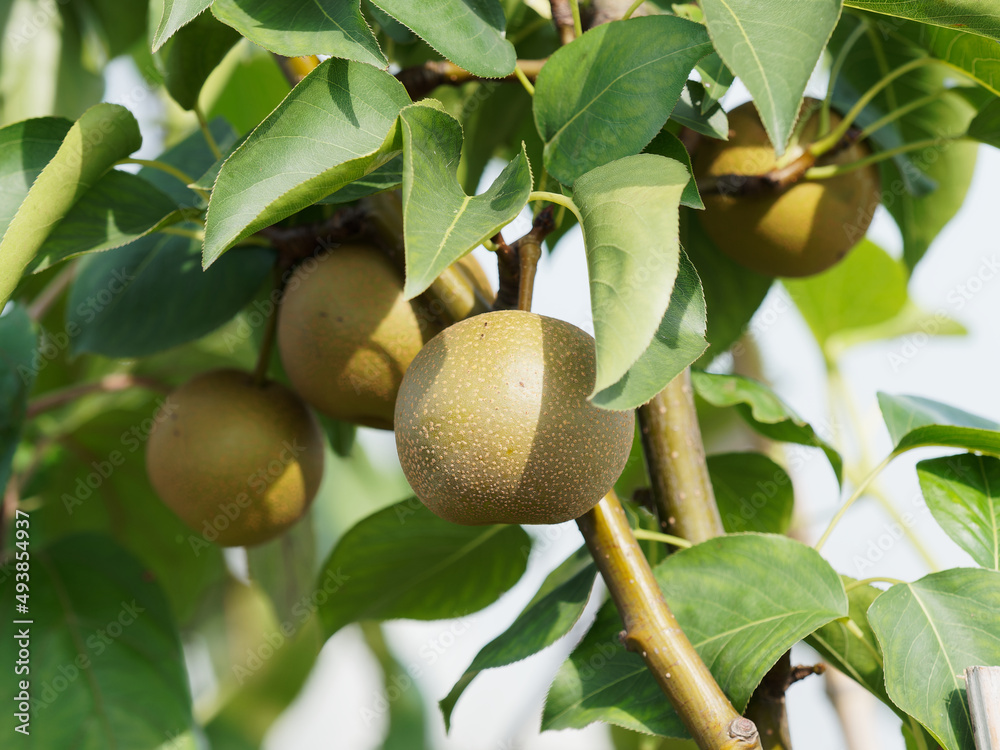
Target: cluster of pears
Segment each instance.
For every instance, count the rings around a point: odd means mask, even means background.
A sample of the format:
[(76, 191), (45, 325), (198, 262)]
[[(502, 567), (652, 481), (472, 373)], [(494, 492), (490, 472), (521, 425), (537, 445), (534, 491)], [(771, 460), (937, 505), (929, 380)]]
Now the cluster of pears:
[[(738, 194), (704, 191), (705, 212), (699, 212), (703, 227), (721, 251), (745, 267), (769, 276), (800, 277), (821, 273), (842, 259), (865, 233), (880, 201), (880, 181), (877, 165), (870, 165), (823, 180), (798, 180), (788, 187)], [(819, 101), (806, 98), (800, 116), (802, 120), (795, 139), (780, 163), (752, 101), (729, 112), (730, 137), (728, 141), (709, 139), (700, 144), (693, 156), (694, 172), (700, 184), (724, 176), (750, 177), (765, 175), (805, 154), (820, 134)], [(816, 165), (843, 165), (853, 163), (871, 154), (865, 142), (857, 142), (821, 155)], [(836, 112), (830, 112), (830, 126), (835, 127), (842, 119)]]
[[(191, 529), (225, 546), (251, 546), (280, 535), (307, 511), (318, 490), (323, 474), (323, 437), (311, 407), (333, 418), (391, 430), (395, 398), (404, 372), (424, 343), (443, 328), (441, 315), (427, 299), (404, 300), (401, 275), (382, 251), (367, 244), (348, 244), (301, 264), (288, 279), (278, 318), (278, 346), (292, 389), (272, 380), (256, 384), (251, 373), (234, 370), (215, 370), (197, 376), (169, 394), (146, 448), (147, 474), (160, 497)], [(491, 293), (481, 268), (470, 257), (449, 270), (452, 312), (474, 309), (476, 296)]]
[(481, 267), (469, 256), (448, 270), (449, 317), (466, 317), (453, 325), (428, 298), (404, 299), (401, 274), (380, 250), (361, 244), (344, 245), (297, 268), (288, 281), (277, 324), (278, 349), (292, 389), (275, 382), (256, 383), (249, 372), (216, 370), (197, 376), (170, 394), (147, 446), (147, 472), (156, 491), (186, 524), (209, 540), (228, 546), (256, 545), (280, 535), (306, 512), (318, 489), (323, 474), (323, 439), (311, 407), (328, 416), (368, 426), (395, 430), (401, 465), (417, 496), (436, 514), (461, 524), (557, 523), (581, 516), (602, 498), (623, 470), (633, 440), (634, 414), (601, 410), (586, 400), (595, 383), (595, 346), (589, 334), (561, 321), (521, 311), (482, 312), (473, 300), (493, 296)]

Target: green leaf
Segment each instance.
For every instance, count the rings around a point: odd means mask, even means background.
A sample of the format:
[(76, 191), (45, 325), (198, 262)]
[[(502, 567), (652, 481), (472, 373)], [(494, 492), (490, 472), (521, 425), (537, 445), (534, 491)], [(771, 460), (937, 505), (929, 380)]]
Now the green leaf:
[(1000, 95), (1000, 53), (995, 39), (987, 39), (955, 29), (948, 29), (916, 22), (902, 22), (889, 35), (896, 35), (926, 50), (933, 56), (948, 66), (974, 80), (995, 95)]
[(315, 573), (318, 565), (313, 515), (311, 511), (277, 539), (247, 549), (249, 577), (269, 596), (279, 623), (289, 623), (293, 627), (300, 624), (302, 603), (309, 602), (315, 591)]
[[(824, 624), (847, 613), (848, 603), (839, 577), (815, 550), (786, 537), (773, 535), (740, 534), (720, 537), (672, 554), (654, 569), (657, 581), (679, 623), (738, 711), (742, 711), (763, 675), (791, 645)], [(675, 737), (688, 737), (681, 720), (662, 696), (662, 692), (639, 655), (625, 650), (619, 639), (621, 620), (611, 601), (602, 608), (592, 629), (558, 672), (546, 700), (542, 729), (581, 728), (598, 719), (639, 731)]]
[[(88, 257), (80, 264), (68, 299), (67, 325), (73, 324), (80, 333), (72, 341), (73, 353), (92, 352), (115, 358), (145, 356), (197, 339), (221, 326), (250, 302), (274, 265), (274, 250), (262, 247), (245, 247), (204, 271), (200, 262), (201, 244), (186, 237), (156, 233), (120, 248)], [(267, 309), (257, 311), (263, 316)]]
[(532, 185), (530, 168), (524, 150), (509, 163), (485, 193), (471, 197), (465, 194), (457, 179), (457, 168), (462, 146), (462, 127), (452, 116), (432, 106), (418, 104), (406, 108), (400, 115), (403, 134), (403, 186), (402, 190), (406, 267), (405, 297), (410, 300), (425, 290), (442, 271), (515, 218), (526, 204)]
[(701, 5), (710, 36), (718, 53), (731, 71), (743, 81), (752, 96), (768, 135), (778, 155), (782, 154), (797, 119), (806, 85), (840, 17), (840, 0), (775, 0), (765, 3), (748, 0), (705, 0)]
[(291, 88), (275, 57), (261, 48), (251, 45), (244, 45), (237, 48), (237, 53), (228, 55), (218, 67), (217, 74), (210, 77), (203, 89), (202, 99), (207, 118), (223, 117), (242, 135), (250, 134), (282, 101), (288, 94)]
[(791, 480), (784, 469), (768, 457), (759, 453), (746, 452), (711, 455), (706, 459), (717, 503), (726, 533), (755, 532), (786, 534), (791, 526), (794, 496)]
[[(976, 144), (967, 142), (956, 142), (929, 147), (898, 156), (881, 164), (882, 202), (897, 223), (903, 236), (905, 262), (912, 269), (923, 256), (934, 238), (954, 215), (963, 202), (975, 166)], [(955, 76), (943, 65), (921, 67), (892, 82), (865, 108), (855, 122), (863, 128), (901, 107), (933, 95), (935, 99), (872, 133), (870, 142), (879, 149), (890, 149), (919, 140), (959, 135), (965, 132), (976, 110), (957, 90), (947, 91)], [(866, 91), (890, 70), (926, 54), (910, 36), (920, 36), (905, 23), (889, 34), (867, 33), (851, 48), (834, 90), (833, 104), (841, 111), (846, 111)], [(830, 44), (835, 53), (856, 26), (869, 20), (845, 16)]]
[[(867, 612), (872, 603), (883, 591), (867, 584), (848, 588), (849, 611), (848, 617), (858, 628), (850, 630), (844, 620), (836, 620), (821, 627), (804, 640), (814, 648), (837, 669), (853, 679), (895, 711), (901, 713), (889, 698), (886, 692), (881, 653), (879, 646), (868, 620)], [(845, 576), (841, 576), (846, 588), (855, 583), (855, 579)], [(864, 636), (859, 639), (857, 632)]]
[(994, 99), (977, 114), (970, 123), (967, 132), (968, 137), (973, 138), (996, 148), (1000, 148), (1000, 99)]
[(707, 337), (710, 347), (701, 360), (707, 363), (734, 344), (748, 326), (754, 314), (766, 296), (774, 279), (749, 270), (738, 264), (720, 251), (705, 231), (701, 223), (691, 211), (681, 210), (680, 215), (680, 233), (681, 243), (696, 269), (702, 285), (707, 311)]
[(204, 265), (208, 267), (236, 242), (312, 204), (384, 164), (400, 149), (396, 124), (398, 112), (410, 102), (402, 85), (392, 76), (369, 65), (332, 58), (315, 68), (224, 163), (217, 179), (207, 214)]
[(340, 582), (335, 594), (320, 606), (319, 612), (325, 634), (331, 636), (346, 624), (361, 620), (383, 620), (401, 618), (428, 620), (452, 618), (473, 612), (493, 602), (519, 579), (524, 571), (531, 542), (526, 533), (517, 525), (481, 526), (462, 526), (445, 521), (432, 513), (414, 497), (366, 517), (343, 536), (319, 574), (320, 583), (330, 578)]
[(197, 106), (200, 93), (205, 82), (229, 51), (241, 38), (237, 31), (220, 22), (209, 12), (200, 15), (180, 30), (160, 52), (166, 87), (172, 98), (186, 110), (192, 110)]
[(688, 81), (670, 115), (670, 120), (674, 121), (708, 137), (723, 140), (728, 140), (729, 128), (727, 114), (718, 103), (703, 110), (707, 98), (704, 87), (700, 83), (693, 81)]
[(789, 442), (823, 449), (839, 481), (842, 480), (843, 461), (838, 452), (816, 434), (813, 428), (799, 417), (764, 384), (742, 376), (714, 374), (701, 371), (692, 371), (692, 382), (698, 395), (712, 405), (718, 407), (736, 407), (738, 412), (749, 425), (759, 433), (774, 440)]
[(212, 4), (213, 0), (164, 0), (162, 15), (152, 36), (152, 51), (156, 52), (167, 40), (181, 28), (192, 21)]
[(348, 2), (330, 0), (303, 0), (278, 4), (264, 0), (216, 0), (212, 5), (212, 12), (219, 20), (235, 29), (252, 42), (272, 52), (290, 57), (322, 54), (372, 64), (382, 68), (387, 62), (372, 32), (362, 17), (359, 0)]
[(865, 239), (852, 249), (845, 259), (823, 273), (804, 279), (786, 279), (782, 282), (822, 347), (833, 336), (843, 331), (870, 326), (890, 320), (902, 310), (908, 298), (907, 294), (908, 272), (903, 266), (875, 244)]
[(680, 201), (680, 205), (695, 209), (704, 209), (704, 204), (698, 191), (690, 155), (687, 149), (677, 136), (664, 129), (660, 131), (646, 147), (643, 152), (666, 157), (685, 165), (691, 177), (683, 190)]
[(33, 183), (47, 163), (54, 157), (72, 125), (70, 121), (59, 118), (38, 118), (15, 123), (0, 130), (0, 233), (5, 232)]
[(644, 16), (600, 25), (552, 54), (538, 76), (534, 101), (535, 124), (545, 144), (544, 157), (546, 170), (563, 184), (571, 185), (583, 174), (622, 157), (639, 153), (662, 128), (673, 108), (695, 63), (712, 50), (703, 26), (674, 16)]
[(465, 672), (446, 697), (439, 702), (447, 731), (455, 705), (472, 680), (483, 670), (508, 665), (539, 652), (569, 633), (582, 614), (589, 599), (597, 574), (597, 569), (587, 549), (582, 547), (549, 574), (538, 591), (507, 630), (481, 649)]
[(12, 460), (19, 441), (27, 404), (28, 395), (31, 391), (37, 371), (33, 364), (38, 342), (33, 323), (23, 306), (12, 304), (0, 317), (0, 493), (4, 490), (10, 477)]
[(991, 421), (945, 404), (916, 396), (895, 396), (880, 392), (877, 399), (896, 453), (924, 446), (948, 446), (1000, 455), (1000, 424)]
[(922, 493), (933, 516), (945, 532), (981, 566), (1000, 571), (1000, 496), (1000, 459), (971, 453), (920, 461), (916, 467)]
[(364, 176), (339, 189), (319, 202), (325, 204), (343, 204), (350, 203), (364, 197), (400, 187), (402, 183), (403, 167), (403, 154), (399, 154), (386, 163)]
[(623, 410), (635, 408), (647, 402), (664, 388), (677, 375), (697, 359), (705, 351), (706, 309), (701, 285), (694, 267), (685, 254), (681, 251), (677, 275), (671, 295), (671, 299), (649, 346), (618, 382), (595, 394), (592, 399), (595, 405), (608, 409)]
[[(185, 138), (158, 156), (157, 160), (175, 167), (191, 176), (203, 175), (192, 184), (210, 192), (220, 169), (225, 160), (241, 142), (230, 124), (223, 118), (217, 117), (208, 125), (217, 145), (224, 155), (223, 159), (217, 160), (200, 129), (192, 132)], [(202, 199), (183, 182), (176, 177), (159, 169), (145, 167), (138, 173), (183, 206), (190, 205), (194, 200), (198, 206), (203, 204)]]
[(734, 76), (718, 54), (713, 52), (699, 63), (696, 68), (700, 75), (706, 94), (701, 103), (701, 114), (707, 114), (724, 95), (734, 80)]
[[(19, 627), (30, 630), (32, 719), (28, 746), (36, 748), (78, 748), (82, 750), (133, 747), (159, 748), (168, 738), (193, 728), (190, 697), (179, 635), (161, 589), (147, 575), (141, 564), (106, 536), (89, 534), (70, 537), (48, 548), (31, 552), (30, 626), (13, 624), (7, 616), (0, 630), (5, 643), (12, 644)], [(14, 612), (15, 581), (12, 575), (3, 584), (1, 597), (6, 611)], [(0, 694), (8, 705), (14, 705), (19, 683), (11, 678), (0, 687)], [(11, 737), (15, 722), (11, 710), (4, 713), (2, 732)]]
[(0, 305), (6, 302), (14, 290), (21, 275), (56, 224), (94, 183), (117, 162), (139, 148), (141, 139), (137, 123), (129, 111), (120, 105), (102, 103), (90, 108), (70, 129), (55, 155), (41, 171), (7, 228), (0, 245)]
[(597, 370), (594, 395), (618, 382), (649, 347), (667, 309), (678, 269), (680, 249), (677, 239), (677, 205), (690, 176), (682, 163), (651, 154), (641, 154), (618, 160), (592, 170), (574, 183), (574, 199), (582, 215), (596, 340)]
[(478, 76), (489, 78), (503, 77), (513, 72), (516, 62), (516, 54), (512, 45), (504, 38), (505, 20), (503, 10), (498, 0), (425, 0), (419, 4), (406, 0), (373, 0), (374, 5), (409, 28), (450, 61)]
[(897, 706), (920, 721), (946, 750), (972, 750), (974, 746), (962, 674), (968, 666), (1000, 664), (1000, 632), (996, 627), (1000, 614), (1000, 572), (959, 568), (929, 575), (913, 583), (896, 585), (877, 598), (868, 611), (868, 616), (883, 651), (886, 691)]
[(140, 176), (113, 169), (104, 176), (74, 204), (44, 242), (30, 268), (33, 273), (86, 253), (102, 251), (120, 247), (167, 225), (181, 221), (187, 214), (181, 211), (175, 202)]
[[(995, 39), (1000, 39), (1000, 11), (978, 0), (949, 0), (945, 3), (938, 0), (845, 0), (845, 5), (892, 17), (912, 19), (921, 23), (950, 28)], [(876, 20), (875, 29), (880, 32), (894, 28), (900, 22), (895, 18)]]

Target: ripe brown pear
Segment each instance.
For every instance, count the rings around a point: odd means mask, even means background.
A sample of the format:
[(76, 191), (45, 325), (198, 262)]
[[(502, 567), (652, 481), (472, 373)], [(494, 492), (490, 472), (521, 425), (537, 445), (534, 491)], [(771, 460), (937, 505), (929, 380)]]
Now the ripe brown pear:
[[(706, 231), (722, 252), (749, 269), (771, 276), (800, 277), (816, 274), (834, 265), (864, 236), (880, 201), (880, 181), (877, 166), (869, 166), (824, 180), (801, 180), (783, 190), (741, 195), (729, 195), (707, 192), (703, 196), (706, 211), (700, 212), (700, 219)], [(694, 156), (694, 172), (700, 182), (723, 175), (764, 175), (777, 165), (777, 158), (753, 103), (745, 103), (729, 113), (730, 138), (728, 142), (706, 139), (697, 149)], [(783, 162), (800, 156), (819, 134), (818, 101), (805, 100), (802, 117), (807, 117), (796, 143), (792, 144)], [(836, 153), (820, 157), (816, 165), (852, 163), (871, 154), (865, 143), (856, 143)], [(831, 111), (831, 123), (834, 127), (842, 118)]]
[(480, 315), (453, 325), (431, 340), (411, 363), (400, 389), (395, 411), (396, 447), (405, 474), (418, 498), (437, 515), (457, 523), (470, 525), (504, 523), (549, 524), (575, 519), (587, 512), (608, 492), (624, 468), (633, 439), (634, 415), (631, 411), (609, 411), (596, 408), (587, 399), (595, 384), (595, 344), (591, 336), (566, 322), (522, 311), (499, 311)]
[(168, 395), (145, 448), (148, 478), (161, 498), (191, 529), (224, 546), (253, 546), (278, 536), (303, 516), (316, 495), (323, 473), (323, 441), (318, 424), (304, 402), (285, 386), (271, 381), (257, 386), (248, 372), (227, 369), (201, 373)]
[(402, 277), (385, 256), (372, 246), (346, 244), (299, 267), (289, 280), (280, 309), (277, 338), (283, 366), (295, 390), (310, 404), (329, 417), (383, 429), (392, 429), (395, 398), (404, 372), (424, 343), (440, 330), (438, 322), (416, 301), (404, 300)]

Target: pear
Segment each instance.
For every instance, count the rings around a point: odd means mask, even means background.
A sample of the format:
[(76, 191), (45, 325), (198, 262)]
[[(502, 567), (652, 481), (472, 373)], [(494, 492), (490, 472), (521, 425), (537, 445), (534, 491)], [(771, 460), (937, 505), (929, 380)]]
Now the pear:
[[(707, 233), (723, 253), (747, 268), (771, 276), (802, 277), (820, 273), (842, 259), (865, 234), (881, 198), (879, 172), (874, 164), (842, 175), (822, 180), (800, 180), (787, 188), (746, 195), (704, 194), (705, 211), (700, 213), (700, 219)], [(764, 175), (776, 167), (777, 158), (753, 103), (746, 103), (729, 112), (730, 141), (704, 140), (695, 151), (693, 167), (699, 182), (723, 175)], [(819, 134), (818, 101), (805, 100), (802, 116), (808, 118), (784, 159), (791, 160), (803, 153)], [(870, 154), (865, 143), (855, 143), (835, 153), (821, 156), (816, 165), (852, 163)], [(831, 111), (831, 122), (834, 127), (842, 118)]]
[(226, 369), (199, 374), (170, 394), (164, 403), (146, 447), (146, 466), (149, 479), (162, 500), (195, 532), (224, 546), (252, 546), (277, 537), (304, 515), (316, 495), (323, 473), (323, 439), (314, 415), (297, 395), (276, 381), (257, 386), (248, 372)]
[(396, 448), (405, 474), (417, 497), (433, 512), (450, 521), (468, 525), (506, 523), (557, 524), (583, 515), (609, 491), (627, 462), (634, 431), (634, 412), (601, 410), (587, 400), (595, 384), (595, 343), (588, 334), (564, 321), (516, 310), (486, 313), (455, 324), (433, 338), (414, 359), (404, 377), (395, 406)]

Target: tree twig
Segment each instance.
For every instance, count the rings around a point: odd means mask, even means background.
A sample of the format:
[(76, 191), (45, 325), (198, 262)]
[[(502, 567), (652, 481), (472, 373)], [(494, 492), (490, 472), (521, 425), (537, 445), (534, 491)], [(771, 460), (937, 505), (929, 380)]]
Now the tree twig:
[[(478, 76), (448, 61), (428, 61), (428, 62), (400, 70), (395, 76), (403, 85), (413, 101), (426, 97), (434, 89), (442, 85), (459, 86), (472, 81), (511, 82), (521, 82), (516, 72), (499, 79), (489, 79)], [(526, 59), (517, 61), (516, 67), (530, 82), (534, 82), (546, 60), (542, 59)]]
[(576, 37), (572, 8), (568, 0), (550, 0), (550, 5), (552, 14), (552, 18), (560, 37), (561, 44), (566, 45), (573, 41)]
[(108, 374), (95, 382), (81, 384), (50, 392), (41, 396), (29, 403), (26, 412), (26, 419), (32, 419), (45, 412), (67, 404), (84, 396), (97, 393), (111, 393), (125, 390), (136, 387), (168, 394), (172, 388), (168, 385), (152, 378), (137, 376), (127, 373)]
[(618, 609), (625, 627), (623, 641), (628, 649), (640, 654), (701, 750), (747, 750), (760, 747), (757, 731), (752, 721), (739, 716), (680, 627), (666, 603), (643, 552), (632, 534), (623, 508), (612, 491), (593, 509), (576, 521)]
[(725, 533), (708, 473), (703, 443), (695, 409), (689, 369), (685, 369), (647, 404), (639, 408), (638, 415), (645, 457), (652, 484), (652, 493), (663, 530), (697, 544)]

